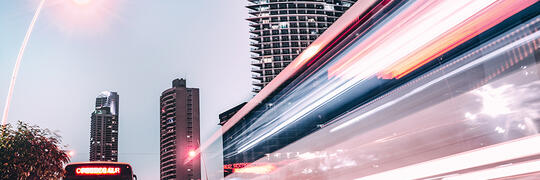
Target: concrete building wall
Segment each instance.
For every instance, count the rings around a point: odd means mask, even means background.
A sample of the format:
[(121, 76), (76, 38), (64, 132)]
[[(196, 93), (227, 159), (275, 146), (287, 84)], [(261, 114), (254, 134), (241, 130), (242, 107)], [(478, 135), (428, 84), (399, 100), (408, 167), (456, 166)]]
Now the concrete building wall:
[(176, 179), (197, 180), (201, 179), (200, 159), (198, 155), (194, 157), (191, 161), (187, 161), (190, 156), (190, 152), (198, 149), (200, 141), (199, 90), (195, 88), (187, 88), (183, 79), (173, 81), (173, 87), (163, 92), (160, 99), (161, 103), (161, 112), (160, 125), (161, 133), (160, 146), (161, 152), (160, 165), (160, 175), (161, 179)]

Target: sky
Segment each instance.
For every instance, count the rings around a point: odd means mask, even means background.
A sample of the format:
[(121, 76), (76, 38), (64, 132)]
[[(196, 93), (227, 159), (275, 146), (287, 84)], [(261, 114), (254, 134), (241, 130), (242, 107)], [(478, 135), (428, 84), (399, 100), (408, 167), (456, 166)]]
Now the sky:
[[(246, 1), (201, 0), (193, 1), (165, 0), (156, 1), (144, 0), (47, 0), (36, 23), (21, 64), (9, 114), (8, 123), (13, 123), (19, 120), (56, 131), (62, 136), (63, 144), (75, 152), (71, 162), (88, 161), (90, 118), (96, 96), (103, 90), (117, 91), (120, 96), (119, 139), (119, 161), (131, 163), (139, 179), (159, 179), (159, 97), (161, 92), (171, 87), (171, 81), (176, 78), (186, 78), (188, 87), (200, 88), (201, 118), (201, 137), (203, 142), (220, 128), (218, 114), (252, 97), (249, 51), (249, 38)], [(3, 108), (16, 58), (28, 27), (40, 0), (0, 0), (0, 107)], [(211, 172), (221, 167), (220, 162), (209, 160), (205, 162)], [(216, 143), (205, 155), (214, 156), (221, 154)]]

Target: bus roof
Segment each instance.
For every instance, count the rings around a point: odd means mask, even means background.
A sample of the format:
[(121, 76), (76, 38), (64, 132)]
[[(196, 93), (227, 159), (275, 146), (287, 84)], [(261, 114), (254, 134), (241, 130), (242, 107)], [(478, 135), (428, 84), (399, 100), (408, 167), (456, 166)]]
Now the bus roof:
[(122, 162), (118, 162), (102, 161), (92, 161), (90, 162), (77, 162), (67, 164), (69, 165), (82, 165), (99, 164), (108, 164), (125, 165), (131, 165), (128, 163)]

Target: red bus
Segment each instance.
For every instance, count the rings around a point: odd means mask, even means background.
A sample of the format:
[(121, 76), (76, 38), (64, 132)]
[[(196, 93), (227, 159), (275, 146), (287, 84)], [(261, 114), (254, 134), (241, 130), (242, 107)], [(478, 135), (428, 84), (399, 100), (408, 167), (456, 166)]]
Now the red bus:
[(66, 172), (64, 180), (135, 180), (137, 179), (133, 172), (132, 168), (129, 163), (113, 162), (105, 162), (98, 161), (94, 162), (82, 162), (72, 163), (68, 164), (65, 168)]

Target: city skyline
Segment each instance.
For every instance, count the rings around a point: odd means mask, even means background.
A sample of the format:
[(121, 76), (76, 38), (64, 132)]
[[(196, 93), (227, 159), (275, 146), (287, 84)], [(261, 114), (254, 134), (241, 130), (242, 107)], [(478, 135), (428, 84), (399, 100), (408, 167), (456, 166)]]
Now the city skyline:
[[(67, 11), (68, 6), (85, 10), (85, 6), (73, 4), (61, 5), (59, 0), (47, 0), (42, 10), (22, 61), (18, 79), (14, 91), (8, 122), (13, 123), (20, 120), (56, 131), (62, 136), (63, 141), (73, 153), (72, 162), (88, 161), (89, 154), (90, 114), (93, 110), (96, 93), (105, 90), (113, 90), (122, 94), (122, 103), (120, 107), (122, 123), (119, 124), (119, 161), (131, 163), (139, 179), (159, 179), (159, 109), (159, 96), (163, 89), (170, 87), (170, 80), (179, 77), (189, 79), (188, 86), (201, 88), (201, 140), (204, 140), (218, 129), (217, 115), (229, 107), (248, 100), (252, 97), (250, 79), (249, 49), (245, 2), (226, 2), (222, 1), (194, 2), (165, 1), (161, 3), (155, 3), (144, 1), (114, 1), (114, 4), (92, 4), (107, 2), (98, 0), (90, 1), (91, 7), (102, 6), (101, 11), (106, 17), (99, 17), (101, 26), (94, 26), (95, 21), (86, 21), (78, 14), (86, 11)], [(35, 0), (1, 2), (0, 10), (0, 26), (9, 28), (0, 28), (0, 72), (0, 106), (4, 106), (4, 100), (15, 60), (27, 27), (39, 2)], [(224, 15), (220, 16), (212, 16), (202, 13), (209, 11)], [(62, 117), (49, 112), (63, 112)], [(211, 103), (216, 99), (220, 99), (220, 103)], [(27, 113), (27, 109), (32, 109), (34, 113)], [(193, 13), (200, 16), (192, 19)], [(221, 170), (221, 164), (214, 169)], [(220, 152), (209, 150), (213, 154)], [(210, 76), (208, 71), (216, 75)], [(210, 50), (215, 53), (205, 53)], [(211, 24), (205, 22), (216, 22)]]
[(164, 180), (257, 179), (485, 179), (540, 178), (540, 149), (529, 147), (540, 142), (540, 2), (536, 0), (459, 1), (313, 0), (164, 1), (156, 2), (137, 0), (19, 0), (0, 3), (0, 28), (0, 40), (0, 92), (8, 97), (0, 100), (0, 107), (4, 107), (0, 140), (0, 179), (160, 179)]

